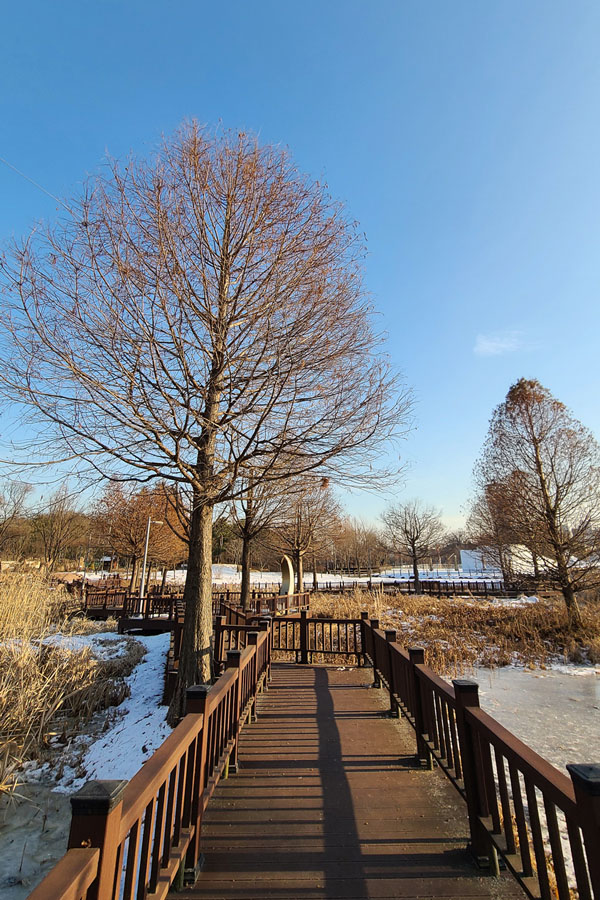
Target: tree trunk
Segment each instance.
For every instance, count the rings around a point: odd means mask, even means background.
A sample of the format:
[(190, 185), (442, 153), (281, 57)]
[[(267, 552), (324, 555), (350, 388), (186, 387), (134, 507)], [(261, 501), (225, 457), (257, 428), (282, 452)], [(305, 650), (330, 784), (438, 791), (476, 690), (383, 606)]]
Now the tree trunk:
[(250, 590), (251, 546), (250, 548), (251, 541), (247, 532), (244, 532), (242, 538), (242, 547), (241, 596), (240, 601), (243, 611), (247, 610)]
[(567, 610), (569, 626), (572, 629), (580, 629), (583, 625), (581, 613), (567, 567), (561, 559), (558, 566), (558, 580)]
[(415, 590), (415, 594), (418, 594), (420, 590), (420, 584), (418, 563), (418, 559), (417, 555), (413, 553), (412, 556), (412, 563), (414, 579)]
[(294, 560), (296, 572), (296, 593), (301, 593), (303, 590), (303, 562), (302, 553), (298, 550), (294, 550)]
[(512, 581), (510, 567), (508, 563), (506, 555), (500, 549), (499, 554), (499, 562), (503, 580), (505, 587)]
[(163, 567), (162, 577), (160, 589), (160, 596), (164, 595), (165, 583), (166, 585), (167, 572), (168, 568), (166, 562)]
[(167, 718), (168, 723), (174, 726), (185, 712), (185, 695), (188, 686), (211, 682), (212, 594), (212, 528), (213, 506), (212, 502), (199, 503), (196, 499), (191, 518), (187, 576), (184, 592), (185, 614), (177, 679)]
[(532, 552), (532, 558), (534, 573), (534, 577), (536, 581), (540, 579), (539, 559), (536, 553)]
[(129, 586), (129, 593), (134, 593), (135, 589), (135, 585), (137, 577), (138, 563), (138, 558), (133, 554), (131, 560), (132, 564), (132, 568), (130, 581)]
[(568, 569), (568, 557), (565, 557), (561, 543), (561, 527), (559, 517), (556, 508), (551, 501), (547, 485), (538, 441), (534, 441), (536, 467), (543, 498), (550, 540), (553, 549), (557, 567), (558, 580), (566, 605), (570, 629), (580, 629), (583, 623)]
[(316, 554), (313, 553), (312, 561), (313, 563), (313, 590), (316, 591), (318, 586), (317, 571)]

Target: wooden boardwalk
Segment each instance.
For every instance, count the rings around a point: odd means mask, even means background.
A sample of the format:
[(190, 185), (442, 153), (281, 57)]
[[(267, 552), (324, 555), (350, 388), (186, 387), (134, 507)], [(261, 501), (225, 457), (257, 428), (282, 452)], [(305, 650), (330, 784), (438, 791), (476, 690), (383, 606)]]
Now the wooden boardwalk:
[(259, 702), (258, 721), (242, 731), (239, 772), (220, 783), (205, 814), (201, 839), (206, 861), (196, 886), (172, 895), (189, 900), (245, 900), (273, 898), (292, 900), (393, 898), (524, 898), (522, 890), (506, 873), (497, 879), (481, 874), (466, 851), (468, 829), (465, 804), (440, 770), (430, 772), (415, 765), (415, 733), (405, 721), (385, 717), (387, 695), (370, 688), (372, 670), (274, 665), (272, 683)]

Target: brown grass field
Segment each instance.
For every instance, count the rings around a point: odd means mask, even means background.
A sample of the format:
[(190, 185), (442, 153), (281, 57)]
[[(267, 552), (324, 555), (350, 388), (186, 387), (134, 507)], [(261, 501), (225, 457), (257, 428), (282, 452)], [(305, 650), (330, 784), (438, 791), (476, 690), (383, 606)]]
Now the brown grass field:
[(542, 598), (536, 603), (513, 607), (491, 600), (402, 595), (383, 595), (377, 591), (357, 591), (351, 595), (340, 596), (325, 594), (311, 596), (311, 614), (341, 617), (358, 617), (364, 609), (373, 618), (380, 618), (380, 627), (397, 629), (397, 641), (405, 647), (424, 646), (426, 660), (439, 674), (449, 676), (468, 672), (475, 665), (495, 667), (511, 664), (544, 667), (554, 661), (600, 664), (600, 605), (594, 597), (580, 597), (584, 625), (580, 632), (572, 633), (569, 629), (564, 604), (559, 595)]

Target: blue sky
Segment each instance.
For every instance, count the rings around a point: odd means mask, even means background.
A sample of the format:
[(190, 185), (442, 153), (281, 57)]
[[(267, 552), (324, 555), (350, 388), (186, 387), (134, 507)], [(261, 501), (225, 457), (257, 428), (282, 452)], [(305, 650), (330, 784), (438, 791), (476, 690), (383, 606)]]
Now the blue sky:
[[(342, 199), (367, 235), (366, 284), (376, 303), (392, 360), (416, 391), (415, 428), (400, 450), (409, 467), (399, 498), (418, 496), (442, 509), (449, 524), (457, 523), (469, 495), (471, 471), (493, 409), (518, 377), (536, 377), (600, 437), (598, 394), (600, 149), (600, 4), (589, 2), (501, 2), (354, 0), (204, 3), (124, 0), (75, 2), (6, 4), (0, 41), (0, 155), (54, 194), (69, 197), (106, 156), (151, 152), (160, 133), (170, 133), (184, 117), (255, 131), (263, 141), (288, 145), (301, 169), (326, 179), (334, 196)], [(0, 164), (0, 243), (27, 231), (37, 219), (55, 216), (56, 202)], [(347, 502), (353, 514), (376, 516), (385, 501), (361, 496)]]

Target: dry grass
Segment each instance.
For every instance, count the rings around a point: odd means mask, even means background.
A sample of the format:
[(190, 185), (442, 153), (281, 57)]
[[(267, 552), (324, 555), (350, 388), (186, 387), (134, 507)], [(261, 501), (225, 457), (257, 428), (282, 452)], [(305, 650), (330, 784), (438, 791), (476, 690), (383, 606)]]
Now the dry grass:
[(456, 675), (468, 671), (475, 665), (492, 667), (515, 664), (543, 667), (558, 660), (572, 662), (600, 663), (600, 611), (596, 603), (583, 599), (582, 604), (583, 628), (576, 635), (569, 630), (565, 608), (560, 597), (549, 597), (536, 603), (517, 607), (509, 607), (496, 602), (476, 599), (439, 599), (427, 596), (392, 595), (357, 590), (351, 596), (317, 595), (311, 598), (311, 613), (317, 615), (359, 617), (362, 610), (367, 610), (371, 618), (380, 618), (381, 628), (395, 628), (398, 633), (398, 642), (405, 646), (420, 646), (425, 648), (426, 660), (439, 674)]
[(126, 656), (104, 662), (95, 661), (88, 648), (75, 650), (44, 642), (56, 632), (69, 635), (111, 630), (107, 623), (91, 623), (72, 617), (75, 603), (62, 587), (51, 587), (45, 579), (37, 575), (7, 575), (0, 578), (0, 794), (12, 790), (16, 782), (16, 772), (24, 760), (42, 757), (50, 739), (92, 716), (97, 710), (122, 701), (126, 695), (127, 688), (123, 680), (144, 653), (139, 642), (131, 641)]

